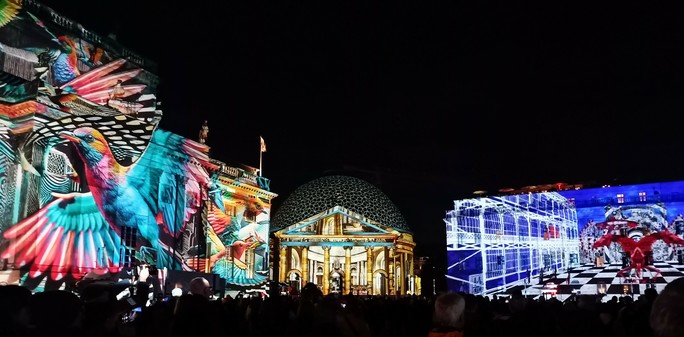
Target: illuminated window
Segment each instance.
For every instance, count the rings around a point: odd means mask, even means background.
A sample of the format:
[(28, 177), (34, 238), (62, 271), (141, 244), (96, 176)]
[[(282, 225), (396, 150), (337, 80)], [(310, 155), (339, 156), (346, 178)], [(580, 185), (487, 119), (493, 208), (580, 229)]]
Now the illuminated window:
[(617, 203), (619, 203), (620, 204), (625, 202), (624, 195), (625, 194), (617, 194)]
[(646, 196), (646, 192), (639, 192), (639, 201), (645, 201), (647, 200)]

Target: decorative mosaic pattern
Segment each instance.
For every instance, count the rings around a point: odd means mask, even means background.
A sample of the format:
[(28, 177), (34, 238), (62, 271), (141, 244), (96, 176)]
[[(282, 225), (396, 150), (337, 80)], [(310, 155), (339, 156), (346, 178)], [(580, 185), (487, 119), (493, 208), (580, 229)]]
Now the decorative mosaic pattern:
[(271, 231), (277, 231), (337, 206), (344, 207), (382, 225), (404, 232), (411, 232), (404, 218), (397, 208), (384, 193), (370, 183), (360, 179), (347, 176), (334, 175), (316, 179), (297, 188), (284, 202), (274, 215), (271, 225)]
[[(44, 143), (50, 140), (59, 140), (59, 133), (65, 131), (72, 131), (80, 127), (93, 127), (98, 129), (106, 138), (109, 141), (110, 149), (119, 163), (123, 165), (129, 165), (142, 155), (148, 145), (156, 126), (141, 122), (140, 120), (123, 115), (116, 116), (70, 116), (59, 119), (53, 119), (46, 116), (36, 116), (36, 119), (42, 127), (36, 127), (34, 131), (30, 134), (24, 145), (25, 148), (32, 146), (34, 142), (40, 143)], [(63, 143), (67, 140), (61, 140)]]

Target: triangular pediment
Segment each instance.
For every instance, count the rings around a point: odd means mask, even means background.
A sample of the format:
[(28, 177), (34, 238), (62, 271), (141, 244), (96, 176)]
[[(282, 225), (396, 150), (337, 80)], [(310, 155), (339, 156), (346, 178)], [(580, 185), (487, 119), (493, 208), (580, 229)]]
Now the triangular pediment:
[(301, 221), (280, 231), (281, 234), (288, 235), (334, 235), (357, 236), (382, 235), (393, 234), (393, 230), (385, 226), (341, 206), (337, 206), (325, 211), (317, 214)]

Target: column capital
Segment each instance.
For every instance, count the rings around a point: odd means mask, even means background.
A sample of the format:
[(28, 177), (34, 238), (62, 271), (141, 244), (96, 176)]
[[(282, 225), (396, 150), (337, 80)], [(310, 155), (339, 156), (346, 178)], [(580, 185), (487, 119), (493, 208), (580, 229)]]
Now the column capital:
[(352, 250), (353, 247), (351, 246), (344, 246), (344, 248), (343, 246), (344, 250)]

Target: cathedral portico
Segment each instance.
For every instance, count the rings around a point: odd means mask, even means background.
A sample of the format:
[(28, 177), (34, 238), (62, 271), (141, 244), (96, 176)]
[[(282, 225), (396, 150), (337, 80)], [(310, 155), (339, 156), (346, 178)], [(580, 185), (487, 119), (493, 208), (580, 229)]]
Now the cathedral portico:
[(409, 281), (413, 274), (413, 238), (397, 209), (379, 189), (360, 179), (343, 176), (330, 176), (315, 180), (301, 187), (287, 199), (275, 215), (272, 229), (273, 247), (279, 251), (279, 282), (286, 282), (295, 287), (301, 287), (308, 283), (315, 283), (325, 293), (345, 293), (377, 295), (415, 293), (415, 286)]

